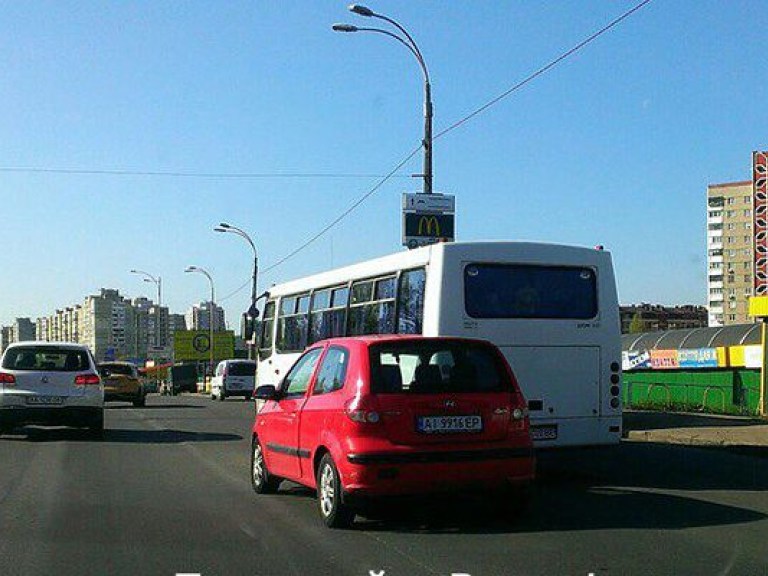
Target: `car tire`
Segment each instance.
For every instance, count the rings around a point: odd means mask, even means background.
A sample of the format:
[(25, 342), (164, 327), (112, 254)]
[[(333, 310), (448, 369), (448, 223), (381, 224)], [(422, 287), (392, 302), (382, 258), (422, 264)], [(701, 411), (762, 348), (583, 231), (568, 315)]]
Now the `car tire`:
[(252, 488), (258, 494), (268, 494), (276, 492), (282, 480), (278, 477), (274, 476), (269, 473), (264, 456), (262, 447), (258, 439), (254, 438), (252, 443), (250, 472)]
[(318, 507), (322, 519), (326, 526), (333, 528), (346, 528), (351, 526), (354, 520), (355, 512), (343, 500), (343, 488), (338, 471), (330, 454), (325, 454), (319, 464), (316, 475)]

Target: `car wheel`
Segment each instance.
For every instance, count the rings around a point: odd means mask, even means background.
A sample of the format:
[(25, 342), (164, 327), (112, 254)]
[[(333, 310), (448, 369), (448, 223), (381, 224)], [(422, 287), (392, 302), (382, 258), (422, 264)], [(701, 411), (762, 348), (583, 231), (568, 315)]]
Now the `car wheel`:
[(333, 528), (343, 528), (351, 526), (355, 516), (354, 511), (342, 501), (342, 495), (343, 489), (337, 469), (330, 454), (324, 454), (317, 471), (317, 495), (320, 514), (326, 526)]
[(254, 439), (252, 444), (251, 457), (251, 481), (253, 489), (257, 494), (267, 494), (276, 492), (281, 482), (281, 478), (271, 475), (268, 470), (261, 445), (258, 439)]

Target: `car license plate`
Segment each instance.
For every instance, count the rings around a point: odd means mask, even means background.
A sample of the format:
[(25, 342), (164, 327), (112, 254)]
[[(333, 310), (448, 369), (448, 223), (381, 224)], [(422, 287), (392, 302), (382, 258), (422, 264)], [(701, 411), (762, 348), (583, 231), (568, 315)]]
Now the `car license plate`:
[(532, 440), (536, 441), (537, 440), (543, 441), (550, 440), (556, 440), (558, 435), (557, 425), (540, 425), (538, 426), (531, 426), (530, 431)]
[(475, 415), (453, 415), (451, 416), (426, 416), (417, 418), (417, 431), (424, 434), (443, 433), (482, 432), (482, 417)]
[(59, 396), (28, 396), (26, 399), (26, 404), (31, 405), (58, 405), (63, 404), (64, 398)]

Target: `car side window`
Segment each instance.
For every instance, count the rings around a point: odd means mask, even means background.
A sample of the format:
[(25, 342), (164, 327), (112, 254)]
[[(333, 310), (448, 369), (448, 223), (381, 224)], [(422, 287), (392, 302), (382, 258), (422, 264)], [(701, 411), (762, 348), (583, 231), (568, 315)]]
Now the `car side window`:
[(290, 397), (301, 396), (307, 391), (311, 377), (323, 348), (316, 348), (308, 352), (301, 357), (291, 369), (286, 376), (283, 382), (282, 388), (284, 396)]
[(349, 351), (344, 348), (332, 346), (328, 351), (320, 367), (313, 391), (314, 395), (329, 393), (343, 388), (344, 384), (350, 355)]

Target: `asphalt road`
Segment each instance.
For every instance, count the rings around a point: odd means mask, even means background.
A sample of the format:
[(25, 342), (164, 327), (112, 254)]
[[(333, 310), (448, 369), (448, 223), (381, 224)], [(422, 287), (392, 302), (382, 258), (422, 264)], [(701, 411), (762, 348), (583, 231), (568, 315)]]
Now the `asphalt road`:
[(687, 575), (755, 575), (768, 573), (768, 453), (759, 450), (735, 453), (722, 449), (627, 443), (615, 448), (541, 454), (541, 478), (532, 510), (514, 518), (489, 495), (480, 494), (456, 499), (400, 501), (358, 521), (352, 530), (330, 531), (320, 523), (313, 493), (285, 482), (279, 495), (258, 497), (251, 491), (248, 475), (251, 404), (234, 398), (222, 403), (191, 396), (164, 398), (150, 395), (146, 409), (115, 403), (108, 408), (106, 438), (95, 443), (77, 430), (29, 428), (0, 439), (0, 575), (168, 575), (197, 572), (203, 576), (234, 575), (369, 576), (370, 572), (395, 576), (470, 574), (476, 576)]

